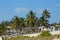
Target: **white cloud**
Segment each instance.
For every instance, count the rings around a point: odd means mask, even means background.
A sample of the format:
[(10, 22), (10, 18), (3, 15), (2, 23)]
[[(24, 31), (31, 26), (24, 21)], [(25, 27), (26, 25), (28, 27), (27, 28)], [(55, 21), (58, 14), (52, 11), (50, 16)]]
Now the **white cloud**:
[(20, 12), (25, 12), (29, 10), (28, 8), (17, 8), (16, 7), (15, 12), (19, 13)]
[(45, 9), (41, 8), (37, 8), (33, 9), (25, 8), (16, 8), (15, 11), (16, 13), (25, 12), (29, 12), (31, 10), (35, 12), (36, 13), (43, 13), (41, 12)]
[[(38, 8), (40, 9), (35, 9), (35, 12), (38, 13), (43, 13), (43, 10), (46, 10), (43, 8)], [(51, 9), (47, 8), (45, 8), (49, 11)]]
[[(24, 13), (28, 13), (31, 9), (34, 13), (42, 13), (44, 9), (45, 8), (37, 8), (33, 9), (25, 8), (16, 8), (15, 11), (17, 13), (22, 13), (20, 12)], [(46, 9), (49, 10), (49, 8)]]
[(35, 10), (37, 14), (38, 13), (42, 13), (44, 9), (42, 7), (41, 9), (37, 9)]
[(56, 4), (56, 7), (60, 7), (60, 4)]

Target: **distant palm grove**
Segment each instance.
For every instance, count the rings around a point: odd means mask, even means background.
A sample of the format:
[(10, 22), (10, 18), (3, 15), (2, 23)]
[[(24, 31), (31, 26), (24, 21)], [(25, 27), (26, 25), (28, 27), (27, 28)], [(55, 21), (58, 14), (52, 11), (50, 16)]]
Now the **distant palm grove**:
[[(14, 16), (11, 21), (2, 21), (0, 24), (0, 35), (2, 35), (5, 31), (7, 28), (5, 27), (10, 26), (10, 29), (13, 29), (11, 30), (16, 29), (22, 30), (22, 28), (29, 27), (38, 27), (43, 25), (45, 27), (49, 27), (50, 23), (49, 25), (50, 12), (46, 9), (44, 10), (43, 11), (42, 16), (38, 18), (36, 15), (37, 14), (32, 11), (28, 11), (30, 12), (26, 15), (26, 18), (22, 18), (17, 16)], [(58, 24), (60, 24), (59, 22)]]

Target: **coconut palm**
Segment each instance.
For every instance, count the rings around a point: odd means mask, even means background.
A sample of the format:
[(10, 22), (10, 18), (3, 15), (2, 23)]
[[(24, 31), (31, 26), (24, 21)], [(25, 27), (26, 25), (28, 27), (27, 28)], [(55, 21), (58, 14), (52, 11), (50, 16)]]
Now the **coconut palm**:
[(41, 23), (39, 19), (37, 17), (35, 24), (36, 27), (39, 27)]
[(25, 27), (25, 23), (24, 18), (20, 18), (17, 16), (15, 16), (11, 21), (11, 28), (14, 29), (20, 29), (20, 31), (22, 27)]
[(49, 23), (47, 22), (49, 22), (48, 18), (50, 18), (50, 12), (49, 11), (45, 9), (43, 12), (42, 17), (40, 17), (41, 24), (46, 27), (47, 27)]
[(10, 25), (12, 29), (19, 28), (20, 24), (20, 20), (18, 16), (13, 16), (15, 17), (11, 20)]
[(1, 35), (6, 31), (6, 27), (5, 23), (0, 23), (0, 35)]
[(21, 28), (25, 27), (25, 22), (24, 18), (20, 18), (20, 26)]
[(26, 21), (28, 26), (33, 27), (34, 27), (36, 21), (36, 17), (35, 13), (32, 12), (34, 11), (30, 11), (27, 16)]

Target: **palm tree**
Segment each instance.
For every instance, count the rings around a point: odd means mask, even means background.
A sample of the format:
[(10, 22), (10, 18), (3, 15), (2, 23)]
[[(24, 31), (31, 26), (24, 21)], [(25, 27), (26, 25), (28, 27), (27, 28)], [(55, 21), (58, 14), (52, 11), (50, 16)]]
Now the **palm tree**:
[(39, 27), (41, 23), (39, 19), (37, 17), (35, 24), (36, 27)]
[(48, 18), (50, 18), (50, 12), (47, 12), (49, 11), (45, 9), (43, 12), (42, 17), (40, 17), (41, 24), (46, 27), (47, 27), (49, 23), (47, 22), (49, 22)]
[(20, 29), (20, 31), (22, 27), (25, 27), (25, 22), (24, 18), (20, 18), (17, 16), (15, 16), (11, 21), (11, 28), (14, 29)]
[(36, 21), (36, 17), (35, 13), (32, 12), (34, 11), (30, 11), (27, 16), (26, 20), (27, 24), (27, 26), (34, 27)]
[(15, 17), (11, 20), (10, 25), (12, 29), (19, 28), (20, 24), (20, 20), (18, 16), (13, 16)]
[(24, 18), (20, 18), (20, 26), (21, 28), (25, 27), (25, 22)]
[(1, 35), (6, 31), (6, 27), (5, 23), (0, 23), (0, 35)]

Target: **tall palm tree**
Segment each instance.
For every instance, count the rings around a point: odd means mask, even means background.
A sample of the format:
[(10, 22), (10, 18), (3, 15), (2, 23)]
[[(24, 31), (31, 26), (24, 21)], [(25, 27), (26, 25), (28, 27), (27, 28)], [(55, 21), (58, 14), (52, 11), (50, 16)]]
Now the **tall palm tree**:
[(27, 16), (26, 21), (27, 21), (27, 25), (31, 27), (35, 27), (34, 26), (36, 20), (36, 16), (35, 13), (32, 12), (34, 11), (30, 11)]
[(50, 13), (46, 8), (43, 12), (42, 17), (40, 17), (41, 24), (46, 27), (47, 27), (49, 23), (47, 22), (49, 22), (48, 18), (50, 18)]

